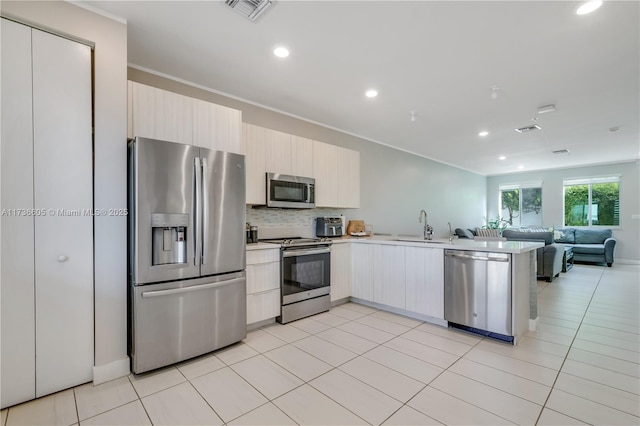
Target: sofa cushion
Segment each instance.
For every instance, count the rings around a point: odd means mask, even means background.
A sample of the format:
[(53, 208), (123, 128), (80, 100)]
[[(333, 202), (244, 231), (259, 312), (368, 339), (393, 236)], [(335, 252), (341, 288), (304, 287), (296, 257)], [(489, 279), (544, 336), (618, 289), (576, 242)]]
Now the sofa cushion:
[(503, 231), (502, 236), (512, 241), (528, 241), (543, 242), (548, 245), (553, 243), (553, 232), (525, 232), (514, 230), (508, 229)]
[(587, 229), (575, 228), (575, 244), (603, 244), (606, 239), (612, 237), (612, 231), (609, 229)]
[(467, 238), (472, 239), (474, 238), (474, 234), (469, 230), (468, 229), (456, 228), (455, 230), (455, 234), (460, 237), (463, 238)]
[(556, 232), (560, 232), (562, 234), (560, 238), (556, 238), (555, 241), (559, 243), (571, 244), (575, 244), (575, 228), (563, 228), (565, 229), (560, 229), (556, 230)]
[(576, 254), (584, 254), (603, 255), (605, 251), (604, 244), (580, 244), (572, 247), (573, 253)]
[(500, 229), (492, 229), (480, 228), (476, 228), (476, 236), (483, 237), (500, 237), (501, 233)]

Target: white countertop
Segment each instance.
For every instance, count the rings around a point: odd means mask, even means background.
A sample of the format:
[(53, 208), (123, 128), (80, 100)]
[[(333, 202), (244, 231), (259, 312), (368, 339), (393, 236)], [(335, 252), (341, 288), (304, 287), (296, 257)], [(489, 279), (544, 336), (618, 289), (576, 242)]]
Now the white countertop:
[(246, 244), (246, 250), (249, 251), (254, 250), (275, 249), (279, 249), (280, 245), (279, 244), (271, 243), (265, 243), (259, 242), (261, 243), (254, 243)]
[[(454, 249), (463, 250), (519, 254), (532, 251), (544, 246), (544, 244), (540, 242), (508, 241), (478, 241), (470, 239), (454, 239), (450, 242), (448, 238), (436, 238), (426, 242), (422, 239), (409, 237), (387, 236), (378, 236), (374, 235), (373, 237), (362, 237), (346, 236), (332, 239), (333, 243), (337, 244), (349, 242), (356, 243), (393, 245), (415, 247), (423, 247), (443, 249)], [(246, 245), (247, 250), (278, 249), (280, 244), (269, 243), (255, 243)]]
[(532, 251), (544, 246), (544, 243), (538, 242), (510, 241), (478, 241), (470, 239), (454, 239), (450, 242), (448, 238), (436, 238), (426, 242), (419, 238), (391, 236), (378, 236), (374, 235), (373, 237), (362, 237), (344, 236), (340, 238), (333, 239), (334, 243), (351, 242), (380, 244), (397, 245), (415, 247), (426, 247), (433, 248), (491, 252), (519, 254)]

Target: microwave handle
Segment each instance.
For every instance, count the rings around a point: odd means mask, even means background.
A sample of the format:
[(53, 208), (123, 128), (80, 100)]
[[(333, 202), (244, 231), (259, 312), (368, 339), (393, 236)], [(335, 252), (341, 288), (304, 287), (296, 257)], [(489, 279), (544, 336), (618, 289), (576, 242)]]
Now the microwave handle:
[(310, 197), (311, 192), (310, 189), (310, 184), (306, 184), (305, 187), (305, 201), (306, 203), (310, 203), (311, 202)]

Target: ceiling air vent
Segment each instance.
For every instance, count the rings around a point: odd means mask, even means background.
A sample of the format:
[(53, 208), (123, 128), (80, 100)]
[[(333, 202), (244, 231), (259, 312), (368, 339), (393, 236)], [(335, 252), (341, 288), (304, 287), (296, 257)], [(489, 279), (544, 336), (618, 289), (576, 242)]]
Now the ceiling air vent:
[(538, 130), (542, 128), (536, 124), (532, 125), (519, 128), (516, 128), (515, 130), (520, 133), (531, 132), (529, 131)]
[(570, 151), (567, 149), (560, 149), (562, 150), (557, 150), (551, 152), (554, 154), (569, 154)]
[(252, 21), (254, 21), (264, 12), (271, 6), (272, 2), (269, 0), (226, 0), (226, 4), (237, 12), (246, 17)]

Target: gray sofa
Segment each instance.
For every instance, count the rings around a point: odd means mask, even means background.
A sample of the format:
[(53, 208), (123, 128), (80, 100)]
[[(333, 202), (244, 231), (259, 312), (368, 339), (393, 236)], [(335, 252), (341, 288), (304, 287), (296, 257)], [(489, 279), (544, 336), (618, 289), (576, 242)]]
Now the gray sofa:
[(614, 257), (616, 241), (612, 236), (612, 232), (610, 229), (586, 228), (565, 228), (556, 230), (562, 233), (561, 238), (556, 238), (555, 242), (567, 245), (573, 247), (573, 257), (574, 261), (583, 262), (602, 263), (606, 263), (608, 267), (611, 267), (614, 261)]
[(502, 232), (502, 236), (509, 241), (524, 241), (543, 242), (546, 246), (537, 249), (537, 274), (538, 278), (545, 278), (548, 282), (552, 282), (555, 277), (557, 277), (562, 270), (562, 264), (564, 253), (564, 245), (554, 243), (552, 232), (525, 232), (513, 229), (507, 229)]

